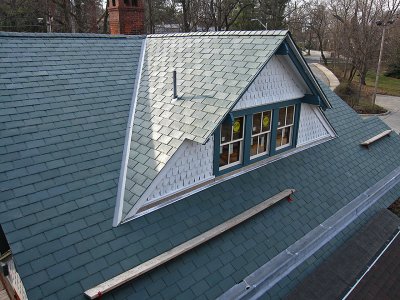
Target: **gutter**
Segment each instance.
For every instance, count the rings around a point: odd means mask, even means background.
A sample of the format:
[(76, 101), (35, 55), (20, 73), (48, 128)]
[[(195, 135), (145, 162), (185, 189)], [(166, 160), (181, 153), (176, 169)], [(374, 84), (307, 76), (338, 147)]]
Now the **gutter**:
[(362, 193), (357, 197), (322, 223), (286, 249), (277, 255), (268, 262), (243, 279), (243, 281), (235, 285), (217, 298), (223, 300), (238, 299), (257, 299), (261, 297), (277, 283), (290, 273), (331, 240), (369, 208), (385, 195), (389, 191), (400, 182), (400, 166), (399, 166), (371, 187)]

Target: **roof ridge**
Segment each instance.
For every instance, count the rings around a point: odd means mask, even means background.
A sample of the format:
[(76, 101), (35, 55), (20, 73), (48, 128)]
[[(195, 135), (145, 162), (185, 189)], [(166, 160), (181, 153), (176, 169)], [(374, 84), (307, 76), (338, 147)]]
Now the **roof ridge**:
[(116, 35), (93, 33), (41, 33), (19, 32), (8, 32), (0, 31), (0, 37), (22, 38), (26, 37), (29, 38), (70, 38), (95, 38), (100, 39), (98, 38), (111, 39), (118, 39), (145, 38), (145, 35)]
[(286, 30), (265, 30), (263, 31), (220, 31), (198, 32), (176, 33), (159, 34), (139, 35), (119, 35), (88, 33), (41, 33), (19, 32), (8, 32), (0, 31), (0, 37), (15, 37), (44, 38), (42, 37), (51, 38), (96, 38), (119, 39), (142, 38), (152, 38), (175, 37), (205, 36), (272, 36), (284, 36), (290, 31)]
[(197, 32), (176, 33), (160, 34), (151, 34), (146, 36), (149, 38), (153, 38), (174, 37), (179, 37), (202, 36), (236, 36), (234, 35), (243, 36), (284, 36), (290, 31), (286, 30), (266, 30), (262, 31), (219, 31)]

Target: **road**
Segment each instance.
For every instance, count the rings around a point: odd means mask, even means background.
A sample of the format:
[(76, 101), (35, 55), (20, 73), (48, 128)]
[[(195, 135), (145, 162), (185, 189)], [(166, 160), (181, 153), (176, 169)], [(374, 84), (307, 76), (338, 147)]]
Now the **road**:
[(391, 112), (387, 115), (378, 117), (382, 120), (390, 127), (399, 134), (400, 132), (400, 97), (383, 95), (377, 95), (376, 100), (376, 104), (377, 104), (389, 110)]

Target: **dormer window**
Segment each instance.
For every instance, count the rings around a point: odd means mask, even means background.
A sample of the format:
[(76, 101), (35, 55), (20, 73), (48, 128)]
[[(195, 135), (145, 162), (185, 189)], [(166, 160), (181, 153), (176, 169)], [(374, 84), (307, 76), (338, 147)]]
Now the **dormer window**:
[(252, 163), (295, 147), (296, 145), (300, 106), (301, 101), (298, 99), (260, 106), (237, 111), (232, 111), (221, 125), (215, 136), (215, 149), (219, 149), (219, 157), (213, 157), (218, 163), (214, 165), (214, 175), (220, 175), (232, 171)]
[(221, 170), (237, 165), (242, 163), (243, 144), (244, 130), (244, 117), (242, 116), (234, 119), (233, 123), (226, 122), (226, 123), (221, 125), (220, 130), (220, 154), (219, 165)]
[(276, 143), (276, 148), (277, 150), (282, 149), (291, 145), (292, 144), (292, 140), (294, 120), (294, 115), (295, 107), (296, 106), (293, 105), (285, 107), (279, 109), (279, 118), (277, 130)]
[(252, 131), (250, 153), (250, 158), (253, 159), (259, 157), (263, 155), (268, 154), (269, 150), (271, 130), (272, 110), (262, 111), (264, 112), (254, 114), (252, 118)]

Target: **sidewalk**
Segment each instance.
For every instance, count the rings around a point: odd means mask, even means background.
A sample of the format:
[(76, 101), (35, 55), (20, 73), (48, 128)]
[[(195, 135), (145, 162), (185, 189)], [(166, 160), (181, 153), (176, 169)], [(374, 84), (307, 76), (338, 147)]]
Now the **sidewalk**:
[(383, 116), (378, 117), (383, 121), (391, 128), (399, 134), (400, 134), (400, 97), (384, 95), (381, 95), (377, 94), (376, 99), (376, 104), (377, 104), (389, 110), (390, 114)]

